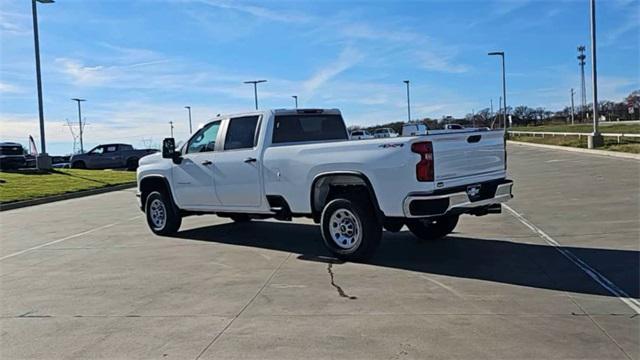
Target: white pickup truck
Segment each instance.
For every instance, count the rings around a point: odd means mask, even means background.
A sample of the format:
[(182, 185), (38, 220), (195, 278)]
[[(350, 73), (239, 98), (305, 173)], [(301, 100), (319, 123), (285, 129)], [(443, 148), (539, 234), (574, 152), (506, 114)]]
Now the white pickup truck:
[(350, 141), (339, 109), (283, 109), (260, 111), (217, 117), (202, 127), (180, 148), (176, 150), (173, 138), (164, 139), (162, 152), (141, 158), (137, 171), (138, 195), (150, 229), (158, 235), (170, 235), (178, 231), (183, 217), (188, 215), (213, 214), (240, 222), (268, 218), (288, 221), (295, 217), (308, 217), (320, 224), (325, 245), (337, 257), (347, 260), (364, 260), (373, 254), (381, 239), (383, 228), (394, 233), (405, 225), (420, 239), (435, 239), (443, 237), (455, 229), (460, 214), (484, 215), (501, 211), (501, 203), (511, 199), (512, 181), (506, 179), (506, 155), (503, 131), (478, 130), (447, 132), (431, 135)]

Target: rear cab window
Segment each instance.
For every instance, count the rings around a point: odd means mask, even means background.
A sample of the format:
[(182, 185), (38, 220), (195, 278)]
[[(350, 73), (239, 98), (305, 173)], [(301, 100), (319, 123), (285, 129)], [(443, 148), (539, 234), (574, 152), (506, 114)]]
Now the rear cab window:
[(276, 115), (274, 121), (274, 126), (272, 140), (272, 144), (297, 143), (308, 142), (329, 141), (348, 140), (348, 134), (341, 115), (337, 114), (293, 114), (291, 115)]
[(260, 116), (255, 115), (253, 116), (247, 116), (232, 118), (229, 121), (226, 133), (224, 145), (224, 150), (229, 150), (250, 149), (256, 146), (258, 137), (259, 123)]

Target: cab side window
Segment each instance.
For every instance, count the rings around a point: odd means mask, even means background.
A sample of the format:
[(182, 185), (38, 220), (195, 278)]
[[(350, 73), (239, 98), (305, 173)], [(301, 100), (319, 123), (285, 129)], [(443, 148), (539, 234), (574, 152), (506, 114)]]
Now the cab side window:
[(187, 148), (187, 153), (211, 152), (215, 150), (215, 144), (219, 129), (220, 125), (220, 121), (216, 121), (206, 126), (199, 130), (189, 142)]
[(89, 152), (89, 154), (93, 154), (98, 155), (103, 153), (104, 151), (104, 147), (102, 146), (98, 146)]
[(243, 117), (231, 118), (229, 121), (228, 129), (225, 137), (224, 150), (248, 149), (252, 148), (256, 145), (259, 116), (247, 116)]

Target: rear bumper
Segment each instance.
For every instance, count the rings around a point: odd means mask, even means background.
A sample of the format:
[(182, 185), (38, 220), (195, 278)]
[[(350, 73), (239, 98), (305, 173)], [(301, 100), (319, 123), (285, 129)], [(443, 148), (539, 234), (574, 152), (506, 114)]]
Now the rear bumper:
[[(509, 200), (513, 197), (512, 192), (513, 181), (504, 179), (493, 181), (445, 190), (445, 192), (428, 194), (411, 194), (405, 198), (403, 205), (404, 217), (411, 218), (435, 217), (449, 214), (493, 212), (489, 209), (496, 209), (490, 205), (495, 205), (500, 204)], [(467, 189), (478, 184), (480, 188), (479, 194), (471, 198), (468, 193)]]

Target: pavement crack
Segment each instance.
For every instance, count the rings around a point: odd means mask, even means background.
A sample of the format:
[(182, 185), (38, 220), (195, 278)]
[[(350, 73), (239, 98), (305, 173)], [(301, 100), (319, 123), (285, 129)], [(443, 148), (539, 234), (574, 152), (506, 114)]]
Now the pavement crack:
[(332, 286), (336, 289), (340, 297), (347, 298), (351, 300), (354, 300), (358, 298), (355, 296), (349, 296), (349, 295), (345, 293), (341, 286), (337, 285), (335, 282), (334, 273), (332, 268), (333, 264), (332, 263), (328, 263), (327, 270), (330, 276), (330, 282)]

